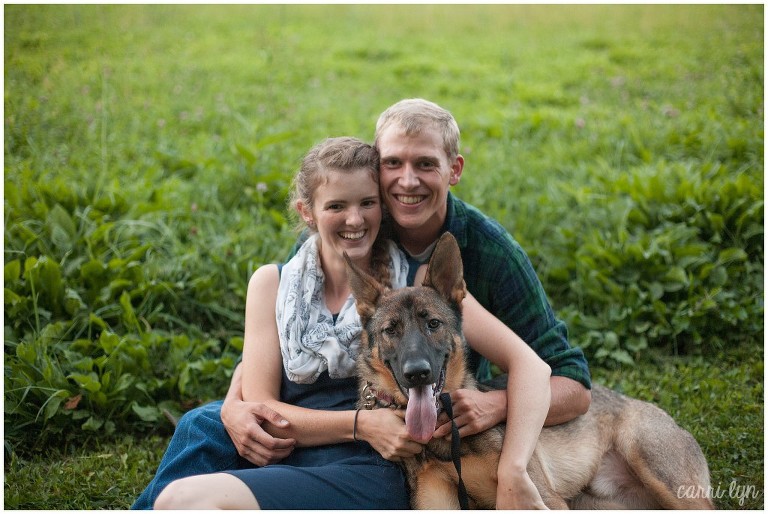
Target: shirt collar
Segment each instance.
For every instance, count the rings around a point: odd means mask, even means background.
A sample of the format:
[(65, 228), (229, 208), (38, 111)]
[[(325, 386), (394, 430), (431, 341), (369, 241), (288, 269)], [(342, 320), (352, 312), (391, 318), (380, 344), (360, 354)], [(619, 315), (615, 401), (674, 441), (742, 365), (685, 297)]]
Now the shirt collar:
[(446, 218), (443, 227), (443, 232), (448, 231), (452, 233), (456, 239), (460, 248), (465, 248), (467, 244), (467, 217), (466, 206), (449, 191), (447, 197), (447, 205)]

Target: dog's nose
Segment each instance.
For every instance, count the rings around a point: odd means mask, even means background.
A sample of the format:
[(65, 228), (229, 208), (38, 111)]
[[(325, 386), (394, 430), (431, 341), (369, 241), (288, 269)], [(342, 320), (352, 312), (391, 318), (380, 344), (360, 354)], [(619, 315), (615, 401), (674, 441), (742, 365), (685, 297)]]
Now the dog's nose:
[(410, 386), (414, 386), (425, 385), (433, 383), (432, 376), (431, 367), (428, 361), (422, 358), (416, 358), (412, 359), (408, 359), (403, 366), (403, 373)]

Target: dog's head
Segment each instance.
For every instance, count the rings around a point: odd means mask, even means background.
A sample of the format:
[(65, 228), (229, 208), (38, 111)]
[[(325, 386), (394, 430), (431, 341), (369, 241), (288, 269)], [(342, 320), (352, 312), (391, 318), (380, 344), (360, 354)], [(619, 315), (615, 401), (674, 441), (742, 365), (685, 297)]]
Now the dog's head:
[(389, 396), (399, 405), (406, 405), (406, 423), (409, 434), (416, 441), (427, 442), (434, 432), (437, 415), (437, 398), (441, 392), (463, 387), (467, 378), (464, 349), (465, 343), (461, 328), (461, 311), (460, 304), (466, 293), (463, 277), (463, 267), (457, 242), (450, 233), (445, 233), (439, 240), (429, 262), (426, 277), (421, 287), (410, 287), (394, 290), (388, 289), (346, 259), (349, 280), (363, 326), (362, 343), (358, 366), (361, 379), (371, 384), (372, 388)]

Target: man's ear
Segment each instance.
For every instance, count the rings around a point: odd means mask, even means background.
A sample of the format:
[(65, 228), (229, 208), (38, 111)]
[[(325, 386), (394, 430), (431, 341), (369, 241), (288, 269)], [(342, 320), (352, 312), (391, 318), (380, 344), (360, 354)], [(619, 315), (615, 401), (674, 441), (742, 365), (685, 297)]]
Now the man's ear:
[(459, 154), (454, 161), (451, 166), (451, 172), (449, 180), (449, 184), (452, 186), (458, 184), (462, 174), (464, 165), (464, 161), (463, 157)]

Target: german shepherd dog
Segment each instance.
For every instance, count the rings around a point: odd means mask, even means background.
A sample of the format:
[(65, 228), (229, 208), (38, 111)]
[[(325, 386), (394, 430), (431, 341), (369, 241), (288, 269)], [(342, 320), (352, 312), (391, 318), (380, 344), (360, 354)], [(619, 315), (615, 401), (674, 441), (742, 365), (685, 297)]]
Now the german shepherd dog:
[[(600, 386), (594, 386), (589, 412), (567, 423), (544, 428), (527, 469), (546, 506), (552, 509), (628, 508), (633, 509), (710, 509), (715, 507), (707, 496), (710, 486), (708, 465), (697, 442), (664, 411), (646, 402), (632, 399)], [(460, 304), (465, 295), (462, 261), (456, 241), (448, 232), (438, 242), (429, 263), (423, 286), (388, 290), (346, 259), (351, 286), (364, 329), (358, 363), (361, 393), (359, 408), (406, 408), (405, 421), (409, 432), (418, 440), (425, 431), (434, 431), (439, 407), (438, 394), (461, 388), (479, 387), (466, 368), (465, 357), (466, 342), (462, 333)], [(452, 460), (450, 440), (432, 438), (421, 453), (404, 461), (413, 509), (458, 509), (459, 476)], [(495, 509), (498, 465), (504, 431), (502, 425), (460, 440), (460, 468), (469, 508)], [(697, 490), (697, 496), (684, 491)]]

